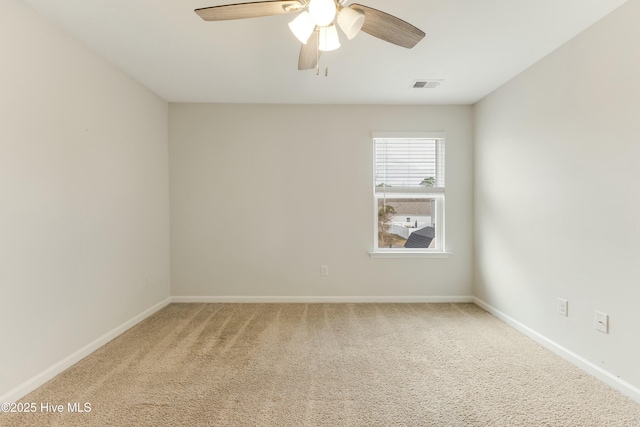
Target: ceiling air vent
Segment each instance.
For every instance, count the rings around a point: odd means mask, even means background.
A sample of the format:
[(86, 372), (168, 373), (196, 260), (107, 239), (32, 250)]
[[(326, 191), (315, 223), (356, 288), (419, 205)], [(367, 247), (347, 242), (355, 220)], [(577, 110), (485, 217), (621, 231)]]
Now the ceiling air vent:
[(411, 88), (416, 89), (431, 89), (436, 88), (444, 81), (442, 80), (435, 80), (432, 79), (428, 80), (417, 80), (412, 84)]

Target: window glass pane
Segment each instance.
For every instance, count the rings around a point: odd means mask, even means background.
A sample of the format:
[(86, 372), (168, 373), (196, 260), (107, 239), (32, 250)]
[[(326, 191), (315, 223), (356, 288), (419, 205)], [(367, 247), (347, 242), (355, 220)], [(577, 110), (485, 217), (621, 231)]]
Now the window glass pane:
[(382, 249), (395, 248), (435, 248), (435, 226), (436, 198), (388, 198), (382, 197), (377, 199), (378, 225), (378, 248)]

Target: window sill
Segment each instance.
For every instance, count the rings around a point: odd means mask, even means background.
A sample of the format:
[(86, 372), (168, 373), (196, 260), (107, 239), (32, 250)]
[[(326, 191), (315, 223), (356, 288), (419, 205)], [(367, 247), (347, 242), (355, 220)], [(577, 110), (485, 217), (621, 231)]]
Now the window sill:
[(372, 258), (402, 258), (406, 259), (415, 258), (448, 258), (453, 254), (450, 252), (404, 252), (400, 251), (396, 252), (389, 252), (377, 251), (375, 252), (369, 252), (369, 256)]

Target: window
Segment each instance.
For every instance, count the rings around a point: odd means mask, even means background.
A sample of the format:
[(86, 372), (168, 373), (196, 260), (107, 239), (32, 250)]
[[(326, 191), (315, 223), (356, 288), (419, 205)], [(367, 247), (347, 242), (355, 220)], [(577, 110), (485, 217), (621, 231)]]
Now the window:
[(438, 133), (403, 134), (399, 133), (388, 134), (374, 133), (374, 216), (375, 220), (374, 249), (371, 255), (380, 254), (444, 253), (445, 155), (445, 143), (444, 134)]

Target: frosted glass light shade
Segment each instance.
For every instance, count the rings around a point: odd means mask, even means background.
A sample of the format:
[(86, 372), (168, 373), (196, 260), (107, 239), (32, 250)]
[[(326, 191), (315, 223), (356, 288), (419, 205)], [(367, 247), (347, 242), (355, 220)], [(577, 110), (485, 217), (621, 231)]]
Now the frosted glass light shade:
[(345, 34), (349, 40), (353, 39), (359, 32), (362, 27), (364, 23), (365, 17), (363, 12), (346, 7), (341, 10), (338, 15), (337, 21), (340, 27)]
[(340, 46), (337, 29), (335, 25), (331, 25), (329, 26), (320, 28), (319, 41), (319, 50), (324, 51), (330, 51), (338, 49)]
[(329, 25), (334, 19), (336, 15), (336, 5), (334, 0), (311, 0), (308, 8), (311, 18), (316, 25), (321, 27)]
[(313, 32), (315, 28), (315, 24), (311, 18), (310, 14), (306, 10), (300, 14), (292, 21), (289, 23), (289, 27), (298, 40), (299, 40), (304, 44), (306, 44), (310, 36)]

